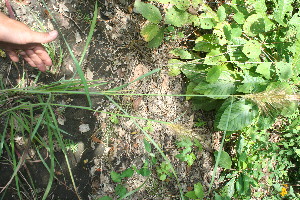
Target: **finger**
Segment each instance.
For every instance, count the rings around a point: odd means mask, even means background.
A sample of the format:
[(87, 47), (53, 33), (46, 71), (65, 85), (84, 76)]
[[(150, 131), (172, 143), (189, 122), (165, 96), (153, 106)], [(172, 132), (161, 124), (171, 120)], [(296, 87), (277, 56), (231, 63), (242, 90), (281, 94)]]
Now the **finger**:
[(45, 66), (43, 62), (36, 53), (32, 50), (27, 50), (25, 51), (28, 57), (33, 61), (36, 66), (40, 71), (44, 71), (46, 70)]
[(41, 46), (38, 46), (34, 48), (33, 51), (37, 54), (44, 64), (44, 65), (49, 66), (53, 65), (52, 64), (52, 61), (46, 50)]
[(28, 64), (33, 67), (37, 67), (34, 62), (33, 62), (31, 58), (29, 58), (25, 52), (21, 52), (19, 53)]
[(35, 32), (33, 31), (30, 35), (31, 40), (26, 42), (31, 43), (48, 43), (56, 39), (58, 35), (58, 33), (55, 29), (54, 31), (48, 32)]
[(19, 58), (16, 52), (8, 50), (9, 51), (6, 51), (8, 55), (13, 62), (18, 62), (19, 60)]

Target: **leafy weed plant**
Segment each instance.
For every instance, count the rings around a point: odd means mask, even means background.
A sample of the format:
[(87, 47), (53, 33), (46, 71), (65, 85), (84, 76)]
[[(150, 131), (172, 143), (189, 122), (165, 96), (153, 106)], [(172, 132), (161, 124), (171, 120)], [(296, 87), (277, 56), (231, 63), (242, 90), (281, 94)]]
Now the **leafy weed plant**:
[[(299, 99), (299, 80), (300, 65), (299, 60), (300, 34), (298, 2), (294, 0), (287, 1), (265, 0), (256, 1), (252, 0), (234, 0), (229, 3), (224, 3), (213, 9), (201, 0), (185, 0), (181, 1), (165, 0), (154, 0), (150, 2), (143, 2), (135, 0), (135, 11), (143, 16), (147, 20), (141, 30), (141, 35), (150, 47), (154, 48), (159, 46), (164, 40), (177, 39), (188, 42), (189, 46), (185, 46), (169, 51), (175, 58), (169, 60), (170, 75), (176, 76), (182, 73), (190, 80), (187, 89), (187, 100), (192, 100), (196, 109), (217, 110), (215, 121), (215, 129), (225, 131), (221, 144), (220, 151), (215, 153), (216, 165), (210, 187), (209, 194), (214, 183), (214, 177), (218, 167), (229, 170), (234, 166), (236, 171), (228, 172), (229, 180), (223, 191), (222, 195), (215, 193), (215, 199), (245, 198), (249, 199), (252, 191), (261, 188), (276, 190), (270, 194), (279, 198), (286, 195), (286, 186), (281, 186), (288, 178), (287, 174), (299, 152), (294, 146), (298, 131), (294, 129), (293, 133), (289, 132), (289, 140), (281, 144), (274, 142), (270, 142), (270, 129), (278, 117), (284, 117), (288, 120), (295, 117)], [(232, 162), (230, 154), (222, 150), (225, 138), (233, 132), (238, 132), (245, 137), (237, 141), (237, 156)], [(259, 175), (260, 165), (271, 164), (265, 168), (272, 171), (269, 181), (263, 186), (258, 184), (262, 176), (266, 176), (266, 171)], [(184, 30), (192, 27), (194, 32), (184, 36)], [(247, 140), (247, 144), (241, 149), (241, 141)], [(261, 198), (269, 194), (253, 194)], [(291, 192), (292, 198), (297, 198), (295, 194)], [(280, 131), (284, 133), (289, 126)], [(294, 159), (286, 157), (290, 154)], [(292, 192), (293, 187), (289, 187)]]

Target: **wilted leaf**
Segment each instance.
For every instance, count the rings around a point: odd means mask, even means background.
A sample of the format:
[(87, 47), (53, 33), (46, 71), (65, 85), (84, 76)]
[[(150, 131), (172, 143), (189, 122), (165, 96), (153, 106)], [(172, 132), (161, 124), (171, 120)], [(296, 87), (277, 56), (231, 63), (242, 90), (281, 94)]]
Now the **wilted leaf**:
[(149, 23), (145, 25), (141, 30), (141, 32), (140, 32), (145, 41), (148, 42), (155, 38), (155, 36), (159, 33), (160, 27), (156, 24)]
[(148, 47), (151, 48), (156, 48), (160, 46), (163, 40), (164, 36), (164, 30), (165, 29), (161, 28), (160, 29), (154, 38), (150, 41), (149, 40)]
[(176, 76), (180, 74), (181, 72), (181, 67), (182, 65), (180, 60), (175, 59), (171, 59), (167, 62), (169, 63), (168, 68), (169, 66), (169, 73), (167, 73), (171, 76)]

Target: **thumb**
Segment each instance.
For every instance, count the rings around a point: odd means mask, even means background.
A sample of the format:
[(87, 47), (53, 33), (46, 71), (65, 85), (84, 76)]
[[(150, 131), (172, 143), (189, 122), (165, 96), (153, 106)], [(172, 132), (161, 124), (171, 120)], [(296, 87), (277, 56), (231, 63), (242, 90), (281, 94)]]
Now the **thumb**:
[(31, 34), (32, 42), (30, 43), (48, 43), (56, 39), (58, 35), (58, 33), (55, 29), (54, 31), (48, 32), (32, 32)]

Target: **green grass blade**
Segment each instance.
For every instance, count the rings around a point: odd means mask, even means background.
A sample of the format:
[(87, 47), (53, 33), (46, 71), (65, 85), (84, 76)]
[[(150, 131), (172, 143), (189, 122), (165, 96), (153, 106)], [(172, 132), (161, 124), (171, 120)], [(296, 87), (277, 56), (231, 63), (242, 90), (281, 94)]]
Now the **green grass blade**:
[(78, 198), (79, 199), (81, 199), (81, 197), (79, 196), (77, 188), (75, 183), (74, 178), (70, 165), (67, 154), (66, 150), (65, 145), (63, 142), (63, 140), (58, 128), (58, 124), (54, 113), (50, 105), (48, 105), (49, 110), (51, 115), (51, 117), (56, 128), (54, 132), (54, 134), (59, 145), (61, 147), (64, 154), (64, 155), (68, 169), (73, 186), (73, 187)]
[(117, 91), (121, 90), (131, 84), (144, 78), (160, 71), (161, 69), (159, 68), (157, 69), (155, 69), (147, 73), (142, 75), (136, 79), (128, 83), (122, 85), (118, 87), (116, 87), (110, 90), (108, 90), (108, 92), (111, 91)]
[[(51, 188), (53, 182), (54, 174), (54, 149), (53, 145), (52, 132), (50, 127), (48, 125), (48, 139), (50, 155), (50, 161), (49, 178), (48, 183), (44, 194), (42, 200), (45, 200), (47, 198)], [(48, 112), (46, 116), (47, 120), (47, 121), (51, 121), (50, 116), (49, 118)]]
[(213, 184), (215, 179), (215, 177), (218, 167), (221, 155), (221, 151), (222, 151), (225, 139), (227, 132), (227, 130), (229, 122), (231, 111), (234, 98), (235, 97), (231, 97), (231, 102), (230, 106), (229, 113), (226, 124), (224, 133), (222, 139), (222, 141), (220, 145), (220, 149), (219, 149), (215, 164), (212, 176), (211, 182), (210, 182), (208, 194), (210, 194), (212, 189)]
[[(83, 72), (79, 63), (72, 51), (72, 50), (66, 39), (59, 28), (58, 29), (58, 30), (63, 39), (64, 43), (65, 43), (70, 54), (72, 58), (79, 76), (84, 86), (84, 90), (90, 107), (92, 107), (92, 102), (90, 96), (88, 87), (87, 82), (86, 78), (85, 80), (84, 72)], [(44, 1), (45, 0), (42, 0), (42, 2), (49, 13), (49, 14), (53, 20), (57, 28), (57, 23), (51, 12)]]
[(98, 14), (98, 5), (96, 0), (96, 2), (93, 17), (89, 33), (87, 39), (83, 52), (81, 58), (79, 62), (79, 65), (82, 65), (84, 58), (91, 41), (96, 25)]
[(0, 143), (0, 157), (1, 159), (1, 154), (2, 156), (4, 142), (7, 130), (9, 120), (8, 122), (8, 118), (7, 117), (3, 132), (1, 136)]

